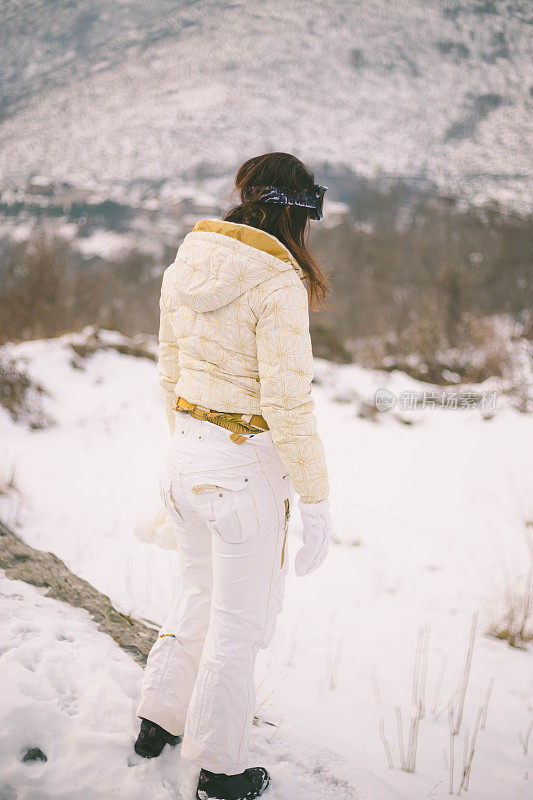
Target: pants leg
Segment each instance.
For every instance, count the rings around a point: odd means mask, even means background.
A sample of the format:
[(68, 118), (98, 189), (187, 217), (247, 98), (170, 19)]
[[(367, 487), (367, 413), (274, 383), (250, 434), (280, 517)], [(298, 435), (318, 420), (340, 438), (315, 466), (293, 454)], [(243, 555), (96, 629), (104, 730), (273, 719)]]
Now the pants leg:
[(209, 623), (212, 583), (212, 566), (211, 533), (204, 520), (184, 504), (180, 504), (178, 512), (173, 508), (172, 491), (169, 481), (169, 495), (171, 502), (167, 504), (176, 524), (176, 529), (179, 542), (179, 593), (149, 654), (142, 683), (140, 703), (137, 709), (137, 716), (149, 719), (175, 735), (183, 734), (187, 710), (196, 678), (203, 646)]
[[(217, 485), (210, 503), (204, 507), (213, 533), (213, 587), (210, 622), (198, 673), (186, 719), (181, 755), (185, 759), (213, 772), (236, 774), (248, 767), (248, 744), (255, 707), (254, 669), (257, 650), (268, 645), (274, 632), (277, 617), (281, 609), (287, 568), (286, 545), (286, 500), (291, 490), (285, 481), (284, 468), (276, 461), (271, 461), (268, 467), (259, 463), (257, 474), (244, 467), (240, 472), (247, 483), (245, 490), (238, 488), (238, 471), (234, 471), (225, 488), (219, 474), (212, 482)], [(222, 498), (217, 508), (218, 497)]]

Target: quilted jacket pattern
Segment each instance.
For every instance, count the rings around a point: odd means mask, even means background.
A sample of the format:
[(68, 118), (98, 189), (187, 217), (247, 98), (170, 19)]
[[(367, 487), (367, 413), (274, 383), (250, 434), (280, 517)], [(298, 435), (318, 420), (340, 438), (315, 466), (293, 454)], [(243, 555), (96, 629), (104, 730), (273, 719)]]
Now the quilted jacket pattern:
[(164, 271), (160, 303), (159, 360), (158, 365), (160, 385), (171, 432), (174, 426), (174, 404), (176, 395), (213, 410), (263, 415), (269, 426), (274, 444), (289, 473), (293, 486), (304, 502), (317, 502), (328, 496), (329, 486), (323, 445), (318, 433), (311, 390), (313, 359), (309, 330), (308, 297), (303, 281), (303, 271), (291, 254), (276, 237), (247, 225), (215, 219), (200, 220), (185, 237), (172, 264)]

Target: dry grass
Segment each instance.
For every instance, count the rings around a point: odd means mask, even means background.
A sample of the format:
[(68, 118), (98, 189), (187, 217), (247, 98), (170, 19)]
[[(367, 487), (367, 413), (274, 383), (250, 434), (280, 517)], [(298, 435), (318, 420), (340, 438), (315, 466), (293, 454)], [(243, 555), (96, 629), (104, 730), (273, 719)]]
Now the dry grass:
[(6, 409), (13, 420), (17, 422), (21, 421), (26, 423), (33, 429), (38, 429), (50, 426), (53, 422), (43, 408), (42, 397), (45, 391), (40, 385), (34, 382), (20, 363), (13, 359), (0, 354), (0, 405)]
[(533, 640), (533, 543), (532, 539), (533, 529), (533, 522), (524, 522), (524, 532), (529, 554), (529, 567), (527, 575), (520, 581), (507, 575), (502, 606), (504, 607), (498, 612), (493, 612), (493, 618), (487, 633), (491, 637), (507, 641), (509, 646), (520, 649), (526, 649), (528, 643)]
[[(425, 716), (426, 702), (426, 684), (430, 631), (428, 626), (419, 630), (412, 681), (412, 704), (415, 710), (411, 715), (407, 740), (405, 740), (402, 710), (400, 706), (395, 706), (396, 725), (399, 754), (400, 769), (406, 772), (414, 773), (416, 769), (416, 762), (420, 721)], [(381, 715), (379, 723), (379, 733), (384, 749), (388, 765), (392, 769), (394, 765), (391, 748), (385, 730), (385, 717)], [(377, 704), (381, 705), (381, 694), (377, 677), (374, 670), (371, 675), (372, 686)]]
[(518, 738), (521, 748), (523, 755), (527, 757), (529, 750), (529, 741), (531, 733), (533, 729), (533, 723), (531, 723), (528, 728), (524, 734), (520, 731), (518, 731)]
[[(443, 748), (444, 767), (448, 773), (449, 793), (459, 795), (468, 789), (479, 732), (485, 729), (488, 707), (494, 679), (489, 682), (488, 688), (478, 709), (471, 729), (465, 729), (464, 714), (475, 642), (478, 616), (476, 611), (473, 616), (467, 650), (457, 686), (454, 692), (444, 707), (448, 709), (449, 729), (449, 748)], [(448, 662), (448, 656), (444, 657), (436, 682), (430, 708), (426, 704), (426, 682), (429, 654), (429, 628), (420, 628), (416, 649), (412, 683), (411, 711), (408, 731), (404, 730), (404, 715), (400, 706), (395, 706), (396, 727), (399, 757), (399, 769), (413, 774), (416, 770), (417, 749), (421, 725), (428, 711), (433, 720), (437, 720), (441, 713), (440, 700), (444, 678)], [(394, 768), (393, 750), (385, 732), (385, 717), (382, 713), (379, 720), (379, 735), (383, 745), (386, 759), (389, 767)], [(381, 691), (374, 671), (370, 675), (376, 704), (381, 705)], [(463, 743), (462, 766), (458, 764), (457, 750), (460, 737)]]
[(338, 676), (343, 654), (344, 638), (343, 633), (337, 633), (335, 627), (335, 615), (331, 614), (330, 625), (327, 634), (324, 668), (319, 689), (319, 695), (323, 697), (326, 691), (335, 691), (338, 684)]
[(507, 641), (509, 646), (521, 649), (525, 649), (528, 643), (533, 640), (533, 636), (531, 615), (533, 606), (532, 585), (532, 576), (530, 572), (522, 587), (517, 588), (508, 584), (505, 589), (504, 612), (497, 621), (493, 622), (487, 634), (491, 637)]
[(22, 492), (19, 487), (16, 476), (17, 468), (16, 463), (4, 464), (0, 469), (0, 497), (2, 512), (2, 517), (5, 523), (15, 529), (20, 526), (24, 499)]
[(11, 464), (0, 470), (0, 496), (6, 496), (14, 492), (18, 492), (16, 481), (16, 464)]

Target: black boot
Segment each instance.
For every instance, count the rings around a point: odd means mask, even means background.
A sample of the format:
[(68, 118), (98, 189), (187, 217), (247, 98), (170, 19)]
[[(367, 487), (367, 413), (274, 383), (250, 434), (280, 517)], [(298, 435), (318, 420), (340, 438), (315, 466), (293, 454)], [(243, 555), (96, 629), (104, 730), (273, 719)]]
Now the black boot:
[(135, 752), (139, 755), (146, 758), (152, 758), (160, 755), (165, 745), (174, 746), (181, 742), (182, 736), (171, 734), (155, 723), (149, 720), (142, 718), (141, 726), (139, 734), (134, 746)]
[(201, 769), (196, 796), (197, 800), (251, 800), (260, 796), (269, 784), (270, 777), (266, 769), (262, 767), (247, 768), (243, 773), (235, 775), (217, 774)]

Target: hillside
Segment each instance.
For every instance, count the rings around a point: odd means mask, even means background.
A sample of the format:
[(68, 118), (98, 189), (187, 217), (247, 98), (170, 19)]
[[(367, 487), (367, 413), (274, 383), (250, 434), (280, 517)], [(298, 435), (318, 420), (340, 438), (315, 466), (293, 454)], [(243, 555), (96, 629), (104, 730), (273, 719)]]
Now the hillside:
[(522, 208), (530, 199), (527, 139), (531, 106), (528, 43), (528, 4), (523, 0), (510, 4), (500, 0), (468, 0), (461, 4), (436, 0), (370, 0), (364, 3), (341, 0), (271, 0), (202, 1), (82, 0), (13, 0), (0, 7), (0, 47), (2, 51), (0, 123), (0, 183), (16, 185), (38, 172), (60, 179), (118, 183), (138, 178), (162, 179), (228, 175), (247, 156), (271, 149), (293, 151), (316, 167), (350, 168), (363, 175), (388, 174), (435, 182), (442, 190), (462, 193), (477, 201), (494, 198)]
[[(444, 800), (449, 797), (450, 741), (448, 703), (457, 700), (473, 619), (477, 625), (462, 724), (455, 743), (454, 793), (462, 780), (463, 754), (471, 746), (480, 707), (489, 708), (477, 737), (468, 794), (471, 800), (527, 800), (533, 765), (526, 746), (533, 702), (531, 609), (527, 607), (533, 513), (531, 490), (533, 417), (514, 410), (498, 383), (470, 388), (486, 392), (499, 391), (494, 414), (472, 406), (442, 408), (430, 401), (420, 410), (389, 409), (370, 418), (362, 412), (378, 388), (399, 397), (429, 388), (397, 372), (389, 374), (316, 359), (314, 398), (331, 478), (334, 534), (328, 559), (321, 569), (302, 580), (294, 575), (293, 559), (303, 536), (298, 512), (291, 515), (287, 544), (290, 563), (284, 606), (270, 650), (259, 653), (257, 714), (272, 725), (254, 727), (253, 755), (273, 770), (272, 800), (387, 800)], [(42, 405), (42, 421), (22, 413), (17, 421), (0, 407), (0, 518), (34, 548), (54, 552), (70, 570), (110, 597), (117, 611), (141, 619), (161, 622), (176, 590), (177, 553), (139, 542), (132, 534), (133, 521), (159, 504), (157, 484), (168, 436), (153, 357), (133, 357), (134, 347), (115, 332), (101, 332), (100, 347), (91, 348), (81, 335), (3, 346), (0, 357), (14, 357), (42, 389), (34, 403)], [(67, 612), (50, 598), (0, 578), (2, 637), (1, 682), (10, 689), (1, 720), (0, 791), (12, 782), (28, 795), (38, 787), (43, 797), (80, 800), (112, 796), (109, 786), (122, 797), (190, 798), (194, 775), (174, 751), (153, 765), (137, 765), (131, 758), (140, 670), (78, 611)], [(425, 710), (419, 722), (416, 773), (402, 771), (396, 709), (401, 708), (405, 749), (419, 698)], [(49, 762), (28, 767), (19, 761), (27, 746), (43, 748)], [(514, 648), (494, 637), (510, 638), (514, 630)], [(390, 745), (391, 769), (380, 731)], [(96, 781), (93, 795), (86, 781)]]

